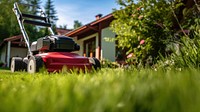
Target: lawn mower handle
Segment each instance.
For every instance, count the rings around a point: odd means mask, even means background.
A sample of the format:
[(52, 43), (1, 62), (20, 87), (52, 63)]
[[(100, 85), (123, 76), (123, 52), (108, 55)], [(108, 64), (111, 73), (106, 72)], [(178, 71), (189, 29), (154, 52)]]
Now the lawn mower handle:
[[(16, 3), (15, 1), (13, 10), (17, 18), (20, 28), (21, 32), (22, 32), (26, 45), (27, 43), (28, 51), (28, 55), (32, 56), (34, 54), (31, 51), (29, 37), (26, 31), (23, 23), (31, 24), (35, 25), (40, 26), (48, 27), (49, 32), (50, 30), (51, 35), (55, 35), (51, 27), (52, 26), (49, 19), (46, 15), (41, 9), (40, 12), (41, 15), (40, 16), (28, 14), (21, 13), (21, 11), (20, 10), (17, 1)], [(35, 21), (33, 20), (38, 20), (36, 21)], [(31, 6), (33, 5), (28, 5)], [(22, 5), (24, 5), (23, 3)], [(41, 21), (37, 21), (39, 20)]]
[(21, 32), (22, 32), (23, 36), (28, 48), (28, 52), (29, 54), (27, 55), (32, 55), (32, 53), (30, 49), (30, 46), (28, 34), (26, 33), (22, 20), (22, 15), (19, 9), (17, 2), (16, 3), (15, 1), (13, 10), (17, 18), (20, 28)]

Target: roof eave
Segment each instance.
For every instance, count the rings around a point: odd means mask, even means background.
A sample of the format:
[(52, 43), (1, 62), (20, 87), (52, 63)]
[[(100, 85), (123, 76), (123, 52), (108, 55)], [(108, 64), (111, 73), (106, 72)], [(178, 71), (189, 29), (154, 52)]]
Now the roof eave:
[(74, 30), (67, 33), (65, 35), (70, 37), (79, 32), (82, 30), (86, 29), (87, 27), (87, 25), (86, 25), (84, 26), (83, 26)]
[(69, 37), (73, 37), (80, 32), (88, 28), (90, 28), (90, 27), (95, 25), (108, 19), (113, 19), (114, 18), (112, 13), (110, 14), (109, 14), (99, 19), (94, 21), (79, 28), (71, 31), (65, 34), (65, 35)]

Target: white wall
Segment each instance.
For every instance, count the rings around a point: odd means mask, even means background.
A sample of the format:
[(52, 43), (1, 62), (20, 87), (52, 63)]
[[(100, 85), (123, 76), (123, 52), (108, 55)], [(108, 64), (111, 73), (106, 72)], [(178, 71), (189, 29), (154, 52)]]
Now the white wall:
[(1, 62), (6, 63), (6, 46), (3, 46), (2, 50), (1, 51)]
[[(101, 59), (107, 59), (111, 61), (115, 61), (115, 56), (116, 50), (115, 43), (114, 38), (115, 40), (115, 33), (110, 30), (108, 26), (107, 28), (102, 29), (101, 36), (102, 36), (101, 41)], [(94, 57), (98, 57), (98, 33), (94, 33), (96, 34), (91, 35), (79, 40), (76, 39), (78, 38), (74, 38), (74, 41), (78, 44), (80, 45), (80, 50), (75, 52), (76, 53), (82, 56), (83, 56), (84, 48), (84, 41), (90, 39), (94, 37), (96, 37), (96, 56)], [(112, 42), (110, 41), (106, 41), (109, 40), (113, 40)]]
[(115, 52), (116, 54), (115, 40), (114, 41), (115, 37), (115, 33), (110, 30), (108, 26), (107, 28), (102, 29), (102, 31), (101, 36), (102, 34), (101, 43), (101, 47), (102, 49), (101, 54), (102, 52), (101, 56), (102, 55), (101, 59), (107, 59), (111, 61), (115, 61)]
[[(19, 48), (11, 47), (10, 59), (15, 56), (18, 56), (23, 58), (27, 56), (27, 52), (28, 52), (27, 48)], [(1, 61), (1, 62), (6, 63), (7, 63), (7, 59), (6, 61), (7, 57), (5, 56), (7, 56), (6, 52), (7, 54), (6, 50), (7, 52), (7, 46), (6, 48), (7, 44), (2, 48), (1, 53), (1, 57), (0, 55)]]

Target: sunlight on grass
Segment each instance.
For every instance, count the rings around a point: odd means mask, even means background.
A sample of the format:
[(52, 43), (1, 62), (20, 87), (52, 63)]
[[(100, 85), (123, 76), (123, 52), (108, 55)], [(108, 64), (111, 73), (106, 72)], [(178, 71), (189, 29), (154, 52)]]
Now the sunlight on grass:
[(200, 108), (200, 99), (199, 95), (200, 91), (200, 78), (198, 70), (186, 70), (181, 72), (173, 71), (158, 71), (156, 72), (149, 69), (145, 69), (140, 71), (134, 70), (112, 69), (104, 69), (97, 72), (89, 73), (83, 74), (85, 73), (76, 74), (78, 73), (63, 73), (57, 74), (39, 73), (32, 75), (22, 72), (11, 73), (5, 70), (0, 72), (0, 111), (4, 112), (8, 111), (17, 112), (59, 112), (69, 111), (78, 112), (93, 112), (116, 111), (147, 112), (177, 112), (181, 111), (188, 112), (197, 112)]

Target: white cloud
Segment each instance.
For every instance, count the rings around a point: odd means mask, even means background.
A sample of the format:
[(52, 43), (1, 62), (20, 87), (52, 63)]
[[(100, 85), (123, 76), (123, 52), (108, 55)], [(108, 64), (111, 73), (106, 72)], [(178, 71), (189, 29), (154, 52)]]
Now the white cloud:
[(78, 11), (76, 6), (68, 5), (64, 4), (66, 5), (57, 5), (56, 7), (57, 13), (59, 20), (57, 22), (58, 27), (60, 25), (66, 25), (67, 23), (68, 28), (73, 28), (73, 23), (76, 17), (78, 17)]
[(66, 25), (66, 23), (68, 28), (73, 28), (74, 20), (77, 20), (83, 24), (86, 24), (94, 20), (95, 20), (95, 15), (98, 14), (95, 9), (95, 8), (90, 9), (86, 8), (84, 9), (80, 9), (82, 8), (74, 5), (69, 5), (63, 4), (65, 5), (57, 5), (56, 7), (57, 13), (59, 20), (57, 22), (58, 27), (60, 25)]
[(101, 10), (98, 10), (100, 9), (94, 7), (90, 9), (87, 8), (83, 9), (79, 9), (81, 8), (76, 6), (62, 5), (57, 5), (56, 7), (57, 13), (59, 20), (57, 22), (58, 27), (60, 25), (66, 25), (67, 23), (68, 28), (73, 28), (74, 20), (78, 20), (79, 21), (83, 24), (86, 24), (92, 22), (94, 19), (95, 21), (95, 15), (99, 14), (100, 13), (105, 14), (103, 13), (106, 13)]

